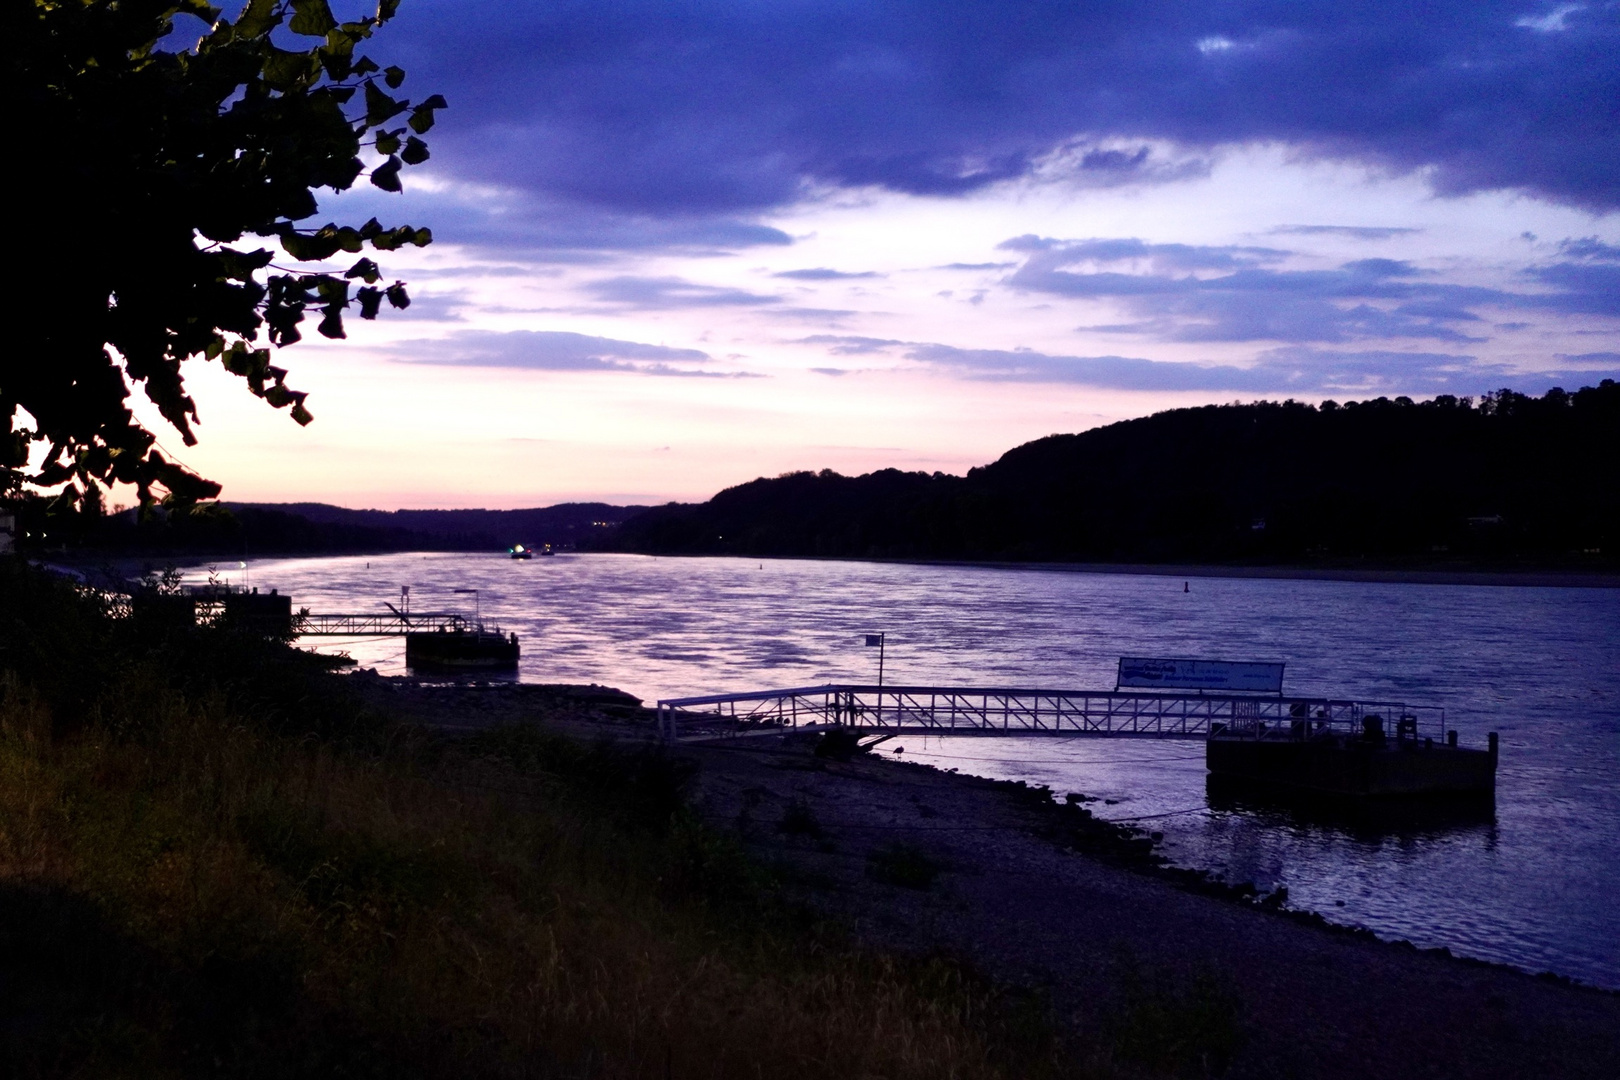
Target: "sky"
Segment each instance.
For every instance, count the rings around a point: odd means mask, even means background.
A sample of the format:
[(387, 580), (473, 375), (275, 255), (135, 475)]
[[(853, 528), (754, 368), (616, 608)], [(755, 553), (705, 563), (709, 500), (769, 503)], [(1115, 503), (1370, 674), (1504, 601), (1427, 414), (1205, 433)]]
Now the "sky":
[(186, 364), (201, 416), (198, 447), (161, 442), (239, 501), (322, 501), (369, 507), (520, 507), (589, 499), (628, 504), (704, 499), (726, 486), (797, 469), (966, 471), (1034, 438), (1200, 403), (1576, 389), (1620, 372), (1620, 4), (1317, 0), (1066, 2), (461, 2), (408, 0), (367, 51), (410, 73), (401, 94), (446, 97), (426, 164), (406, 170), (399, 196), (368, 187), (321, 195), (320, 222), (429, 225), (431, 247), (378, 255), (386, 275), (408, 281), (414, 302), (329, 343), (312, 335), (277, 357), (317, 418), (302, 430), (207, 361)]

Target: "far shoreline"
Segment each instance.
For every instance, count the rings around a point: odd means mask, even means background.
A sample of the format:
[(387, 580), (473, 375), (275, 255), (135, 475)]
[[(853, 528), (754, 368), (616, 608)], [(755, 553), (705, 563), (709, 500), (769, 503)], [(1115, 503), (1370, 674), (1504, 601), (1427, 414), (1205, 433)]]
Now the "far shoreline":
[[(893, 558), (875, 557), (607, 551), (570, 551), (564, 555), (627, 555), (648, 558), (702, 558), (750, 561), (813, 561), (1161, 577), (1191, 579), (1231, 578), (1459, 586), (1620, 589), (1620, 571), (1599, 570), (1406, 568), (1400, 567), (1324, 567), (1289, 565), (1242, 565)], [(500, 554), (493, 550), (473, 549), (462, 551), (431, 549), (410, 551), (362, 551), (151, 555), (109, 552), (36, 554), (28, 557), (37, 564), (88, 569), (111, 569), (118, 574), (134, 576), (137, 569), (191, 569), (229, 562), (406, 556)]]
[[(1284, 566), (1245, 566), (1233, 565), (1037, 562), (943, 560), (891, 560), (910, 564), (1032, 570), (1080, 573), (1195, 578), (1232, 578), (1306, 580), (1400, 584), (1570, 588), (1620, 588), (1620, 573), (1604, 571), (1515, 570), (1467, 570), (1396, 568), (1333, 568)], [(888, 560), (842, 560), (847, 561), (892, 561)]]
[(1516, 570), (1480, 570), (1384, 567), (1304, 567), (1292, 565), (1261, 565), (1182, 564), (901, 558), (795, 555), (761, 555), (720, 553), (582, 552), (576, 554), (621, 554), (655, 558), (730, 558), (745, 561), (810, 561), (925, 566), (1183, 578), (1232, 578), (1334, 581), (1401, 584), (1620, 589), (1620, 571), (1528, 569)]

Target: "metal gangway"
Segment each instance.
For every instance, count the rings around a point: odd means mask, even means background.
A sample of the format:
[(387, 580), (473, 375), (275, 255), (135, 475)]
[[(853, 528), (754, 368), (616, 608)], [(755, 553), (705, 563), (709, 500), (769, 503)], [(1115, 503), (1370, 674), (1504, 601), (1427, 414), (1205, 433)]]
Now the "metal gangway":
[(1260, 696), (1239, 693), (1095, 691), (1052, 689), (826, 684), (817, 686), (665, 699), (657, 703), (658, 728), (665, 742), (693, 742), (844, 728), (860, 735), (1043, 736), (1200, 739), (1223, 733), (1296, 738), (1330, 732), (1358, 734), (1368, 718), (1388, 719), (1401, 725), (1402, 734), (1424, 732), (1444, 742), (1446, 727), (1444, 709), (1393, 702), (1344, 700), (1310, 696)]
[[(470, 619), (463, 614), (451, 612), (315, 613), (300, 611), (291, 615), (291, 628), (296, 637), (375, 637), (402, 636), (408, 633), (445, 629), (450, 631), (485, 630), (491, 633), (501, 633), (500, 626)], [(217, 620), (222, 605), (206, 594), (195, 602), (193, 618), (204, 624)], [(128, 617), (132, 610), (131, 598), (126, 595), (114, 595), (105, 601), (112, 617)]]
[[(402, 612), (392, 609), (387, 613), (299, 613), (294, 618), (294, 632), (299, 636), (399, 636), (408, 633), (445, 628), (453, 631), (470, 629), (474, 624), (465, 616), (457, 613), (433, 612)], [(499, 627), (492, 627), (489, 632), (498, 633)]]

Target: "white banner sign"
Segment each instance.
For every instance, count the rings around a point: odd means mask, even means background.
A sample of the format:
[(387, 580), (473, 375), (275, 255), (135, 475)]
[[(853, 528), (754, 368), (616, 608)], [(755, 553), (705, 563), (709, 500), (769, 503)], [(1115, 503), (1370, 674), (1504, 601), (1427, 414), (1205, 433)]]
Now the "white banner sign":
[(1235, 662), (1186, 659), (1139, 658), (1120, 658), (1117, 683), (1119, 687), (1281, 693), (1284, 664), (1263, 662)]

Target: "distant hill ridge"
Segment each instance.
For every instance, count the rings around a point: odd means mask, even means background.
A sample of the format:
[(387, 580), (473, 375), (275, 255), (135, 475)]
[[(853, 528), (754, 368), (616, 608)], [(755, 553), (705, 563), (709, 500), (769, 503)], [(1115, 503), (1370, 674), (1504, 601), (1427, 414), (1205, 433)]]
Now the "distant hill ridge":
[(1620, 545), (1620, 385), (1608, 380), (1572, 394), (1556, 389), (1538, 399), (1503, 389), (1477, 402), (1445, 395), (1419, 404), (1406, 397), (1314, 406), (1288, 401), (1178, 409), (1075, 434), (1055, 435), (1020, 446), (964, 477), (884, 470), (860, 476), (803, 472), (733, 486), (703, 504), (668, 504), (628, 520), (615, 539), (622, 550), (653, 553), (1122, 562), (1301, 563), (1445, 563), (1567, 565), (1612, 568)]
[(355, 554), (421, 550), (452, 551), (500, 551), (514, 544), (568, 546), (591, 549), (609, 546), (611, 535), (623, 521), (646, 508), (594, 503), (567, 503), (549, 507), (513, 510), (358, 510), (318, 503), (263, 504), (247, 503), (204, 503), (185, 513), (169, 513), (159, 506), (145, 517), (132, 510), (59, 513), (43, 496), (18, 502), (16, 510), (25, 549), (161, 557)]
[(541, 508), (506, 510), (470, 509), (430, 510), (399, 510), (353, 509), (321, 503), (227, 503), (227, 507), (240, 517), (246, 512), (278, 513), (295, 516), (320, 526), (368, 530), (403, 546), (426, 545), (432, 549), (487, 550), (517, 543), (562, 545), (586, 543), (645, 509), (640, 506), (625, 507), (593, 502), (560, 504)]
[(1291, 401), (1188, 408), (1027, 443), (962, 476), (885, 469), (852, 478), (824, 470), (757, 479), (722, 491), (707, 502), (653, 507), (574, 502), (531, 509), (375, 510), (310, 503), (205, 503), (185, 515), (59, 514), (43, 495), (16, 503), (20, 533), (29, 547), (151, 555), (293, 555), (428, 550), (500, 550), (516, 542), (647, 553), (976, 560), (1354, 566), (1436, 564), (1490, 568), (1620, 569), (1620, 384), (1607, 380), (1572, 394), (1556, 388), (1538, 399), (1503, 389), (1476, 402), (1444, 395), (1421, 403), (1402, 397), (1316, 407)]

